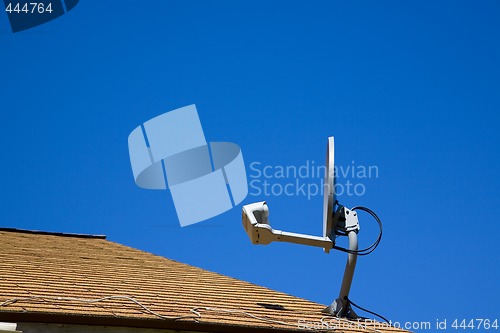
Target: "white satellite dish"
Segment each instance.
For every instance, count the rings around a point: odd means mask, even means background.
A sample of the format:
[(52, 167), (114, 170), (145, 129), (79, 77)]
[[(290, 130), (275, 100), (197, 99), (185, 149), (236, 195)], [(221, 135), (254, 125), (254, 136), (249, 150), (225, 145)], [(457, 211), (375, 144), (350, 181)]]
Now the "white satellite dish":
[[(334, 137), (332, 136), (328, 138), (326, 153), (326, 159), (324, 180), (323, 189), (323, 195), (324, 199), (323, 206), (323, 237), (327, 237), (332, 238), (332, 225), (333, 215), (335, 211), (333, 206), (336, 205), (335, 190), (335, 182), (334, 159)], [(325, 253), (329, 253), (329, 249), (324, 248)]]
[[(371, 253), (379, 244), (382, 233), (382, 228), (380, 220), (372, 211), (364, 207), (357, 207), (350, 209), (337, 204), (335, 193), (335, 184), (336, 178), (334, 166), (334, 137), (329, 137), (327, 142), (326, 161), (323, 195), (324, 199), (323, 212), (323, 237), (274, 230), (269, 223), (269, 209), (265, 201), (255, 203), (243, 206), (242, 211), (242, 219), (243, 225), (252, 243), (265, 245), (277, 241), (320, 247), (327, 253), (332, 249), (334, 249), (349, 253), (340, 290), (339, 297), (329, 306), (322, 311), (339, 317), (358, 318), (356, 314), (352, 309), (348, 298), (358, 255), (365, 255)], [(356, 209), (367, 211), (375, 218), (380, 227), (380, 234), (376, 241), (369, 247), (359, 251), (357, 235), (360, 229)], [(336, 236), (347, 236), (349, 240), (349, 248), (347, 249), (335, 246), (335, 240)]]

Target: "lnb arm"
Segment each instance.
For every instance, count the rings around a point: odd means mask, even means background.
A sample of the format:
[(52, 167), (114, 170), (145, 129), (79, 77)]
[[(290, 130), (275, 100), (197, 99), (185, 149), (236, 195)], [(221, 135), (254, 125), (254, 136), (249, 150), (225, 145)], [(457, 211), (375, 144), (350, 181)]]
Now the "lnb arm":
[(321, 237), (287, 232), (279, 230), (275, 230), (269, 225), (268, 218), (269, 212), (268, 207), (265, 201), (252, 204), (246, 205), (242, 208), (242, 219), (243, 225), (252, 243), (265, 245), (275, 241), (292, 243), (320, 247), (329, 250), (333, 248), (334, 242), (328, 237)]

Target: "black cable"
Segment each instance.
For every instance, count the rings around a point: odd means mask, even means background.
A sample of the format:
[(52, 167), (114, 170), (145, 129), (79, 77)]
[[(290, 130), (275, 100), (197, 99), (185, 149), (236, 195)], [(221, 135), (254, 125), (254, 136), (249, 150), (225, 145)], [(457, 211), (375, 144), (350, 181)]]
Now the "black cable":
[(366, 309), (359, 306), (351, 300), (348, 297), (347, 300), (350, 304), (359, 309), (366, 312), (378, 317), (385, 321), (389, 326), (392, 326), (390, 322), (384, 317), (383, 316), (371, 311)]
[(373, 211), (366, 207), (361, 206), (357, 206), (350, 209), (354, 211), (359, 210), (360, 210), (364, 211), (370, 214), (376, 221), (379, 226), (379, 234), (377, 238), (373, 244), (368, 247), (364, 249), (355, 251), (340, 247), (334, 245), (333, 248), (334, 249), (344, 252), (361, 256), (367, 255), (373, 252), (378, 246), (381, 240), (383, 228), (382, 227), (382, 223), (380, 219)]

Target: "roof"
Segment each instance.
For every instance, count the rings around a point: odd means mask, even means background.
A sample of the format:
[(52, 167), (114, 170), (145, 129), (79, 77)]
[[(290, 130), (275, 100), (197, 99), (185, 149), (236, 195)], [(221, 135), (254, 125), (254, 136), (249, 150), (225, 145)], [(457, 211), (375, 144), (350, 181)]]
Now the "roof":
[(367, 324), (372, 329), (332, 317), (326, 317), (320, 312), (325, 306), (307, 300), (185, 264), (109, 241), (100, 236), (57, 234), (0, 229), (0, 321), (37, 322), (117, 326), (142, 327), (214, 332), (299, 331), (316, 328), (326, 328), (325, 324), (340, 327), (339, 331), (373, 332), (376, 326), (379, 332), (395, 332), (402, 331), (391, 327), (380, 328), (381, 323)]

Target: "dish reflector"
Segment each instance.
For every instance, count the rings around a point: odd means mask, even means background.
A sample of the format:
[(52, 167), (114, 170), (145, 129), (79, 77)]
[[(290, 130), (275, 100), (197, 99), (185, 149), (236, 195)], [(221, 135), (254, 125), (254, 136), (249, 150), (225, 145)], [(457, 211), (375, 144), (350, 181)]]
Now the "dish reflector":
[[(335, 202), (336, 204), (335, 193), (335, 182), (334, 159), (334, 137), (332, 136), (328, 138), (326, 153), (326, 163), (324, 180), (323, 189), (324, 203), (323, 208), (323, 236), (331, 238), (332, 234), (332, 224)], [(325, 249), (325, 252), (329, 253), (329, 250)]]

